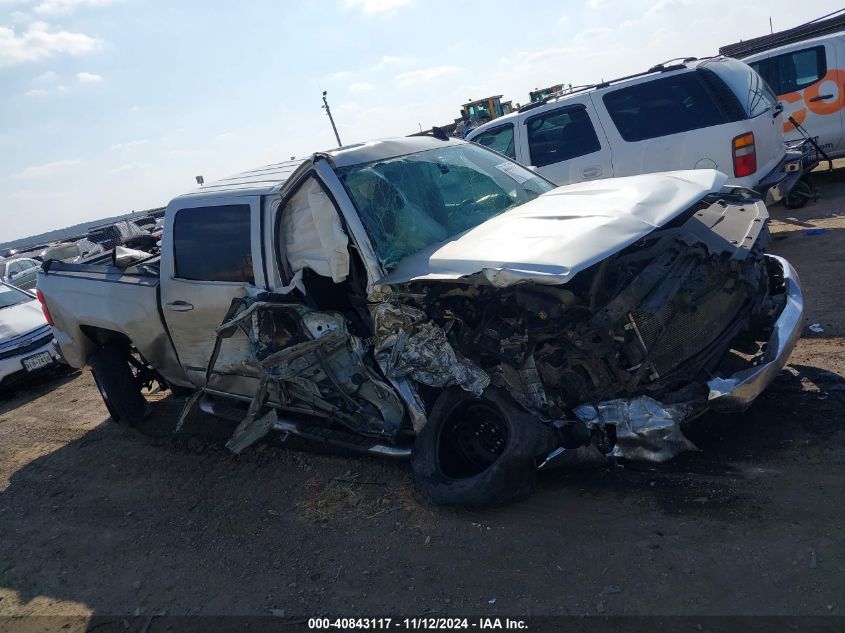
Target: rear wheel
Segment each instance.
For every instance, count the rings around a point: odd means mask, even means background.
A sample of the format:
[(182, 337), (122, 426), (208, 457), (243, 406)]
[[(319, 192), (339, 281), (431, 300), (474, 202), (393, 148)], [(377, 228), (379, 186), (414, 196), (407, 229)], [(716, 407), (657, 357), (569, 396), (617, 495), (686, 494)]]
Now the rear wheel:
[(453, 388), (442, 393), (433, 407), (427, 423), (417, 438), (412, 459), (412, 468), (418, 488), (432, 502), (440, 505), (479, 506), (504, 504), (527, 497), (534, 488), (537, 457), (551, 450), (553, 435), (549, 428), (521, 409), (506, 394), (490, 388), (479, 398), (457, 388)]
[(133, 367), (130, 363), (128, 351), (106, 346), (94, 353), (89, 359), (96, 385), (102, 396), (107, 409), (113, 421), (132, 426), (136, 425), (143, 419), (146, 407), (146, 402), (141, 392), (142, 384), (133, 371)]

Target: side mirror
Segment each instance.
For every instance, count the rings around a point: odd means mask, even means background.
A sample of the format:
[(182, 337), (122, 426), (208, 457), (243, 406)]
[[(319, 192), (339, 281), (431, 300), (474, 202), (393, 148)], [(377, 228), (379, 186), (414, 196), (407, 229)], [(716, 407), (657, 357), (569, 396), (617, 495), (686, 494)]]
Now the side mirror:
[(18, 271), (13, 271), (8, 274), (7, 279), (11, 280), (15, 278), (19, 273)]

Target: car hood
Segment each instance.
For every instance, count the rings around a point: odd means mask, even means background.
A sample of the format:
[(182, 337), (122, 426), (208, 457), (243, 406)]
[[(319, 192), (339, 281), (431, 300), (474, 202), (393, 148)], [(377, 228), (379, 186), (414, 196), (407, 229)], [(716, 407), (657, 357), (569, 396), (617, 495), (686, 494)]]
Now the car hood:
[(0, 344), (48, 325), (38, 301), (34, 300), (0, 309)]
[(424, 280), (451, 280), (482, 272), (494, 286), (503, 287), (526, 281), (543, 284), (564, 284), (580, 271), (623, 249), (684, 212), (710, 192), (718, 192), (728, 178), (716, 170), (687, 170), (601, 180), (559, 187), (531, 201), (499, 215), (452, 239), (431, 246), (400, 261), (394, 270), (377, 283), (392, 284)]

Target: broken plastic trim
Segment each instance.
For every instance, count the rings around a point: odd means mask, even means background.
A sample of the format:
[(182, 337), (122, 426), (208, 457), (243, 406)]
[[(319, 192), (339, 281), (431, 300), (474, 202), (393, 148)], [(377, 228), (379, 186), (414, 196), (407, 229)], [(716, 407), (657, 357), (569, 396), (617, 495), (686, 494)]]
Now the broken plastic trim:
[(646, 396), (632, 399), (619, 399), (600, 402), (595, 408), (591, 405), (581, 405), (575, 409), (575, 415), (591, 429), (597, 428), (604, 434), (608, 426), (614, 426), (616, 442), (610, 455), (621, 458), (658, 463), (668, 461), (684, 451), (697, 451), (697, 447), (683, 435), (680, 425), (691, 414), (690, 407), (682, 405), (666, 405)]

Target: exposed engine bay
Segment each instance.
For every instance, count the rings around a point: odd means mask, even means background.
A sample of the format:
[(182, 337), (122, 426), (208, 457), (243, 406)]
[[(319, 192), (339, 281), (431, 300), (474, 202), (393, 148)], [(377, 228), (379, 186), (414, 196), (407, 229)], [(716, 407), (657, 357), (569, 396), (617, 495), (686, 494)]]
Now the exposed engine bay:
[(447, 333), (450, 343), (465, 357), (474, 360), (491, 378), (494, 384), (505, 387), (525, 407), (548, 420), (559, 419), (581, 403), (646, 394), (672, 403), (674, 395), (689, 400), (704, 383), (697, 378), (715, 369), (737, 335), (749, 329), (752, 319), (771, 322), (782, 307), (769, 291), (769, 274), (764, 264), (763, 251), (768, 235), (754, 205), (739, 206), (720, 200), (693, 209), (681, 223), (656, 231), (632, 246), (585, 271), (564, 287), (523, 284), (503, 289), (472, 285), (448, 287), (438, 282), (415, 288), (416, 303)]
[[(368, 305), (370, 324), (358, 313), (324, 312), (300, 303), (295, 295), (259, 295), (235, 300), (219, 331), (218, 344), (208, 370), (210, 379), (221, 343), (238, 329), (249, 337), (254, 356), (245, 363), (260, 371), (261, 385), (229, 448), (240, 450), (271, 427), (331, 441), (349, 434), (390, 445), (401, 446), (422, 430), (441, 390), (455, 386), (479, 397), (489, 386), (506, 391), (519, 406), (552, 429), (562, 447), (588, 446), (597, 453), (661, 462), (694, 447), (681, 433), (679, 424), (707, 410), (708, 380), (723, 367), (753, 366), (786, 298), (763, 251), (768, 238), (765, 205), (752, 198), (710, 195), (671, 223), (587, 269), (563, 286), (520, 283), (504, 288), (492, 286), (483, 273), (452, 281), (419, 281), (384, 287), (385, 301)], [(271, 401), (283, 414), (306, 421), (306, 427), (257, 415)]]

